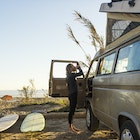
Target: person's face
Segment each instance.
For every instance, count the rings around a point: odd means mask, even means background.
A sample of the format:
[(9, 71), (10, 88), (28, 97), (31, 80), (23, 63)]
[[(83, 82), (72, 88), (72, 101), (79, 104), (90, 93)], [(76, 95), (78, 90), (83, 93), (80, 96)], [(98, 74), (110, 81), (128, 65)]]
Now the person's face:
[(76, 71), (76, 67), (72, 64), (71, 65), (71, 71)]

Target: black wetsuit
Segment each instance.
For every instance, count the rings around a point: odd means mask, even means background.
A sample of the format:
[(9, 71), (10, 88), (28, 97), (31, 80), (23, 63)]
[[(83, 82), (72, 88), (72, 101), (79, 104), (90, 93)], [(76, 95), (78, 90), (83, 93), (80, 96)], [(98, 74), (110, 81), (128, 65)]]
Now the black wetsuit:
[(79, 76), (83, 75), (83, 73), (80, 67), (79, 69), (78, 67), (79, 71), (78, 73), (72, 73), (68, 74), (66, 80), (68, 87), (68, 95), (70, 103), (69, 112), (68, 118), (69, 124), (72, 124), (73, 118), (73, 117), (75, 110), (77, 102), (77, 96), (78, 92), (77, 88), (76, 77)]

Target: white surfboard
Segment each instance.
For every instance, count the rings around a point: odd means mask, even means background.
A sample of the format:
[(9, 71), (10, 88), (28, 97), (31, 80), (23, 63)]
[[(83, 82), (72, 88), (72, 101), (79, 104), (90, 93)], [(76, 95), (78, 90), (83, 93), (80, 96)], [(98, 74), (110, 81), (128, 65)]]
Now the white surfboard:
[(0, 132), (1, 132), (9, 128), (15, 124), (19, 117), (19, 115), (15, 114), (9, 114), (11, 115), (7, 115), (1, 118), (0, 119)]
[(21, 125), (20, 130), (22, 132), (29, 132), (42, 131), (44, 129), (45, 125), (45, 120), (44, 116), (40, 113), (35, 112), (35, 113), (28, 114), (23, 121)]

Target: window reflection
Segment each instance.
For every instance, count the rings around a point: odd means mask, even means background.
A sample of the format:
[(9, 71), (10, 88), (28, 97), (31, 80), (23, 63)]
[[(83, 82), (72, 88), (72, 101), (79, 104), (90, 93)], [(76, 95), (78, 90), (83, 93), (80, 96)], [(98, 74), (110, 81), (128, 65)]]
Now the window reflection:
[(98, 74), (110, 74), (112, 70), (114, 60), (115, 56), (115, 53), (112, 54), (103, 58), (100, 63)]
[(136, 42), (128, 46), (121, 49), (120, 49), (117, 62), (115, 72), (116, 73), (131, 71), (140, 70), (140, 56), (139, 58), (140, 52), (140, 41)]

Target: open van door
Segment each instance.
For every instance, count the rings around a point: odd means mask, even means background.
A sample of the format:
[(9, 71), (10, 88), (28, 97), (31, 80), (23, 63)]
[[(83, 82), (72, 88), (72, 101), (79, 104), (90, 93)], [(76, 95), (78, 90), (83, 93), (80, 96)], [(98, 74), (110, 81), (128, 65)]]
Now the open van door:
[[(78, 62), (77, 61), (63, 60), (52, 60), (51, 63), (50, 71), (49, 86), (49, 96), (54, 97), (68, 97), (68, 91), (66, 83), (66, 68), (67, 64), (71, 63), (76, 66)], [(81, 76), (77, 78), (78, 95), (78, 99), (77, 103), (78, 107), (84, 107), (86, 94), (85, 91), (86, 84), (85, 81), (84, 76)]]

